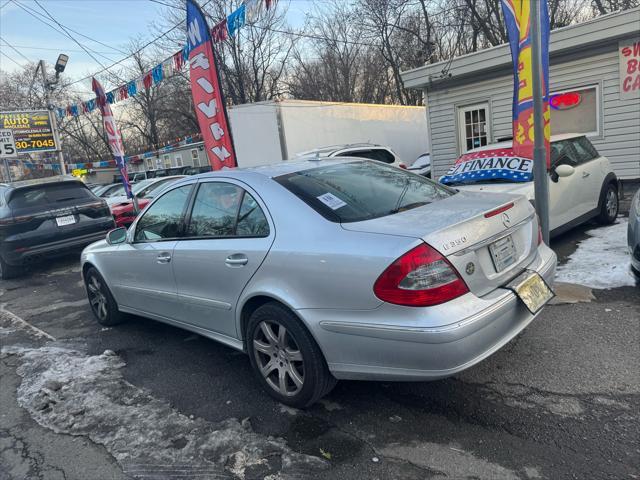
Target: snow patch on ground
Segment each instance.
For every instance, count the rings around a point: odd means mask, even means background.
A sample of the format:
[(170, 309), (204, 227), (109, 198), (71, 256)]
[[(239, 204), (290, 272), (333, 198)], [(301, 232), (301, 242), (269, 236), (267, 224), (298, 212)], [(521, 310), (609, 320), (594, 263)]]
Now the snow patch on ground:
[(16, 371), (23, 379), (18, 389), (18, 401), (40, 425), (60, 433), (87, 436), (94, 442), (105, 446), (130, 476), (140, 478), (171, 478), (175, 476), (205, 478), (262, 478), (273, 475), (283, 479), (298, 478), (302, 472), (309, 473), (327, 468), (327, 464), (320, 458), (296, 453), (290, 450), (283, 439), (264, 436), (254, 432), (248, 419), (241, 421), (231, 418), (217, 424), (198, 418), (191, 418), (174, 410), (166, 403), (124, 380), (120, 370), (125, 364), (119, 356), (108, 350), (100, 355), (88, 355), (78, 350), (59, 346), (47, 346), (36, 348), (11, 346), (2, 349), (0, 357), (13, 356), (22, 361)]
[(606, 227), (602, 227), (587, 231), (586, 234), (590, 237), (581, 242), (575, 252), (569, 256), (569, 260), (563, 265), (557, 267), (556, 281), (577, 284), (599, 289), (606, 289), (635, 285), (635, 280), (630, 270), (630, 259), (626, 243), (627, 227), (627, 219), (620, 219), (619, 223)]

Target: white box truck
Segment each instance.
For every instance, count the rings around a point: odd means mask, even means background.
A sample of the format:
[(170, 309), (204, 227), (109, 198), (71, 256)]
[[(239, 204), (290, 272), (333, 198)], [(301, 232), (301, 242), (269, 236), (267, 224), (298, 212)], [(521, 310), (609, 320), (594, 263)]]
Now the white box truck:
[(245, 167), (266, 164), (293, 158), (299, 153), (321, 147), (340, 144), (371, 143), (390, 147), (405, 164), (409, 165), (422, 154), (429, 151), (427, 118), (424, 107), (290, 100), (260, 102), (235, 106), (228, 110), (239, 167)]

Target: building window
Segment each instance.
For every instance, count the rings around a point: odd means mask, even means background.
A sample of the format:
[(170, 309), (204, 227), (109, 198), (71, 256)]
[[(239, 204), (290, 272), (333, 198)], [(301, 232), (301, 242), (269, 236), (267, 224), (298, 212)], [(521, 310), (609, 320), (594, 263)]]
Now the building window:
[(164, 168), (171, 168), (172, 164), (171, 163), (171, 159), (169, 154), (164, 154), (163, 156), (163, 160)]
[(596, 136), (600, 134), (599, 121), (599, 90), (598, 86), (590, 86), (586, 87), (580, 87), (572, 89), (552, 92), (550, 96), (551, 114), (551, 131), (552, 135), (565, 133), (579, 133), (591, 136)]
[(154, 160), (156, 160), (156, 169), (161, 169), (162, 167), (162, 159), (159, 157), (158, 157)]
[(191, 155), (192, 165), (195, 166), (199, 166), (199, 160), (198, 149), (192, 149), (191, 151)]
[(178, 154), (174, 156), (175, 164), (176, 167), (180, 167), (183, 166), (182, 158), (182, 154)]
[(489, 122), (488, 104), (486, 103), (467, 106), (458, 108), (458, 122), (460, 146), (461, 153), (465, 153), (472, 149), (487, 145), (489, 142), (489, 130), (488, 126)]
[(152, 170), (153, 168), (153, 159), (149, 158), (145, 160), (147, 161), (146, 162), (147, 170)]

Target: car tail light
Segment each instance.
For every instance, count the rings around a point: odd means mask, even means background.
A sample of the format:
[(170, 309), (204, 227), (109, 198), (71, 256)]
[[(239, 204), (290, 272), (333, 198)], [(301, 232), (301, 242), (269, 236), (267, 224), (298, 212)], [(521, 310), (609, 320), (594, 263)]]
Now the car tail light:
[(438, 305), (458, 297), (468, 292), (468, 287), (451, 264), (438, 252), (426, 244), (421, 244), (394, 261), (380, 276), (374, 284), (374, 292), (377, 297), (386, 302), (394, 304), (417, 307)]
[(399, 166), (399, 168), (403, 169), (407, 169), (407, 166), (403, 163), (401, 163), (397, 166)]
[(486, 218), (490, 218), (506, 211), (510, 209), (514, 206), (514, 205), (513, 201), (503, 206), (491, 211), (484, 214), (485, 219)]

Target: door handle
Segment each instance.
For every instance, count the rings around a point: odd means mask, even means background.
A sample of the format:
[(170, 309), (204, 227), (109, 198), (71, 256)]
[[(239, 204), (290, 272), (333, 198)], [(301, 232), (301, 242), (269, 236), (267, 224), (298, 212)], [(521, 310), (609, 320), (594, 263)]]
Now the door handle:
[(591, 175), (590, 174), (589, 172), (583, 172), (582, 174), (582, 178), (586, 178)]
[(169, 263), (171, 260), (171, 254), (167, 252), (162, 252), (164, 253), (160, 253), (157, 257), (157, 263), (162, 264)]
[(229, 256), (228, 256), (225, 261), (226, 264), (233, 267), (246, 265), (248, 262), (248, 258), (243, 254), (234, 254)]

